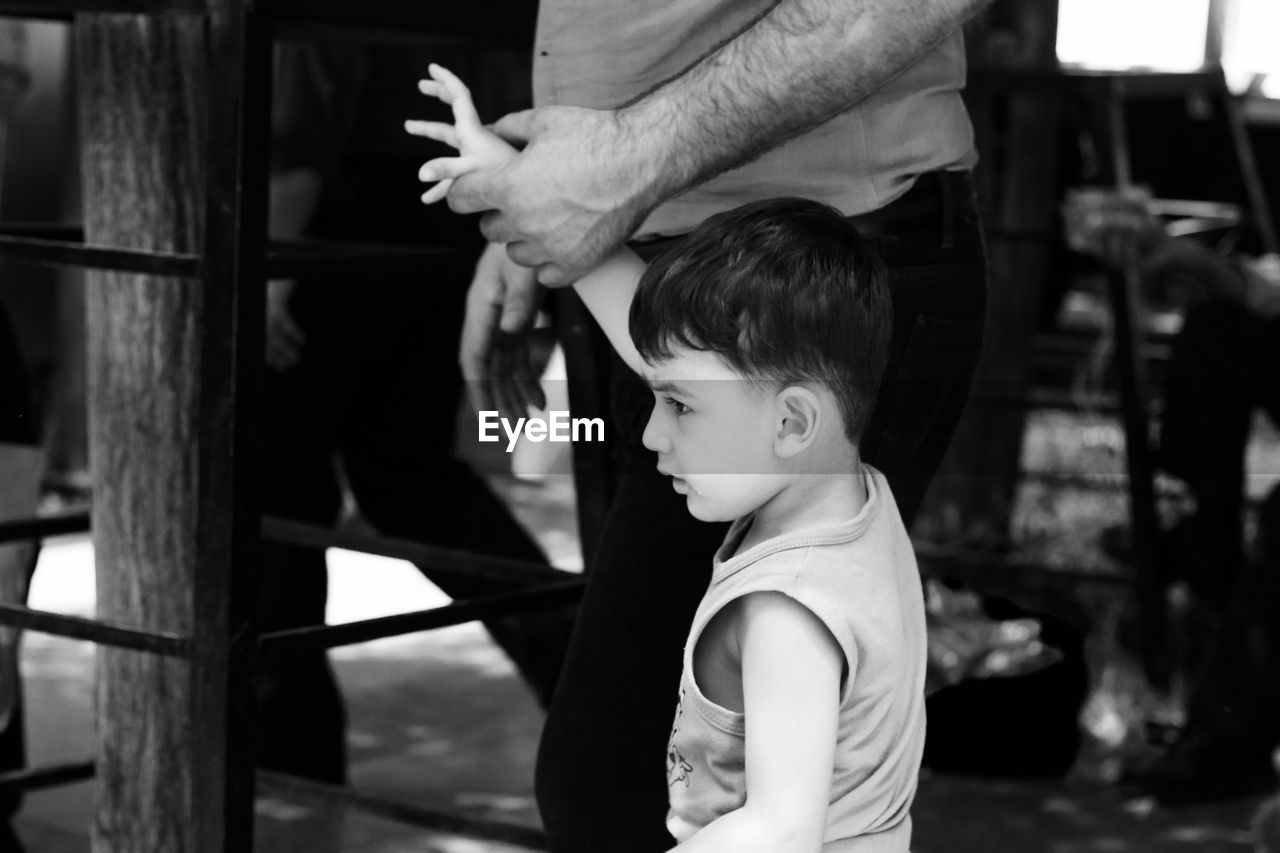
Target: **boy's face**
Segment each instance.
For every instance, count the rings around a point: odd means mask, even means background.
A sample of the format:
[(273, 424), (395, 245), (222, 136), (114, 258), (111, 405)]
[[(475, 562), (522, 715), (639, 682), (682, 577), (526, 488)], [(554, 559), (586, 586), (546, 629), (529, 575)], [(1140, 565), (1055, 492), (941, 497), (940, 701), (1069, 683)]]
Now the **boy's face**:
[(644, 376), (655, 395), (655, 405), (643, 435), (643, 444), (658, 454), (658, 470), (672, 478), (673, 489), (686, 496), (690, 514), (703, 521), (731, 521), (756, 510), (779, 492), (783, 485), (773, 443), (778, 415), (773, 394), (763, 390), (730, 369), (716, 354), (679, 348), (671, 359), (647, 364)]

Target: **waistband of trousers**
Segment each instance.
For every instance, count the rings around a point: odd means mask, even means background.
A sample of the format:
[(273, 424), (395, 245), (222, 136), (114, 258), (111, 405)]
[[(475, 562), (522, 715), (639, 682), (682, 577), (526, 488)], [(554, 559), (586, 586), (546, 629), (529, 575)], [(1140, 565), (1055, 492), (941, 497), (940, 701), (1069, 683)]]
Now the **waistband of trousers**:
[(976, 220), (976, 203), (971, 173), (967, 171), (936, 171), (921, 174), (908, 191), (882, 208), (848, 217), (863, 236), (885, 242), (904, 241), (923, 248), (944, 249), (954, 246), (966, 223)]
[[(881, 208), (847, 217), (863, 236), (879, 244), (903, 244), (894, 248), (918, 247), (932, 249), (944, 249), (954, 246), (966, 222), (976, 221), (976, 203), (971, 173), (966, 170), (928, 172), (920, 175), (906, 193)], [(682, 239), (684, 234), (629, 244), (644, 260), (649, 261)]]

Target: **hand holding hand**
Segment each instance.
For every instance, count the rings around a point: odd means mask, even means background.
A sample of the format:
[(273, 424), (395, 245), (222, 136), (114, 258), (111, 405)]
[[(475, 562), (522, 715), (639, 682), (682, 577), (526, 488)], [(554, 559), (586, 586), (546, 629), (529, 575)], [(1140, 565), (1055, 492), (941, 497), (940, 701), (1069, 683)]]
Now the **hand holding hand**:
[[(542, 409), (546, 400), (531, 365), (528, 338), (542, 294), (532, 270), (519, 266), (508, 257), (505, 245), (492, 242), (480, 256), (468, 293), (458, 359), (471, 400), (478, 410), (497, 410), (523, 417), (529, 404)], [(481, 124), (468, 89), (454, 74), (434, 63), (429, 68), (432, 79), (419, 81), (419, 91), (451, 105), (455, 124), (413, 120), (405, 124), (407, 132), (443, 142), (459, 151), (459, 157), (431, 159), (420, 168), (419, 180), (438, 182), (421, 197), (426, 205), (447, 197), (456, 179), (475, 171), (498, 168), (517, 155), (514, 148)]]
[[(447, 197), (451, 208), (460, 213), (486, 212), (480, 228), (490, 243), (502, 243), (514, 262), (537, 269), (537, 279), (548, 286), (566, 286), (597, 265), (631, 236), (658, 198), (652, 191), (658, 170), (636, 166), (655, 160), (624, 127), (616, 112), (564, 107), (548, 107), (511, 114), (497, 121), (492, 131), (480, 123), (468, 89), (455, 75), (434, 63), (429, 69), (432, 79), (419, 81), (420, 91), (451, 105), (455, 124), (415, 120), (406, 121), (407, 132), (443, 142), (459, 151), (458, 157), (433, 159), (422, 166), (419, 180), (439, 182), (421, 198), (427, 204)], [(519, 143), (525, 149), (519, 152), (507, 142)]]
[(493, 125), (496, 133), (524, 147), (515, 158), (498, 167), (477, 171), (459, 178), (449, 195), (449, 206), (461, 213), (485, 212), (480, 228), (490, 242), (507, 243), (509, 255), (519, 264), (536, 268), (539, 282), (553, 287), (568, 285), (597, 265), (631, 236), (657, 200), (651, 188), (656, 171), (651, 165), (654, 158), (624, 126), (615, 112), (564, 107), (547, 107), (508, 115)]

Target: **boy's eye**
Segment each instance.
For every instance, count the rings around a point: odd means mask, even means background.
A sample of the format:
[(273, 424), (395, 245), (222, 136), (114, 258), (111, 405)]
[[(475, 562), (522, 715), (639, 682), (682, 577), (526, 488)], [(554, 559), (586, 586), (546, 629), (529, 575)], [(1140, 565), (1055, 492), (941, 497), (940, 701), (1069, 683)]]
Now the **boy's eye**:
[(677, 417), (682, 416), (691, 411), (689, 407), (677, 399), (670, 397), (665, 397), (664, 401), (672, 410)]

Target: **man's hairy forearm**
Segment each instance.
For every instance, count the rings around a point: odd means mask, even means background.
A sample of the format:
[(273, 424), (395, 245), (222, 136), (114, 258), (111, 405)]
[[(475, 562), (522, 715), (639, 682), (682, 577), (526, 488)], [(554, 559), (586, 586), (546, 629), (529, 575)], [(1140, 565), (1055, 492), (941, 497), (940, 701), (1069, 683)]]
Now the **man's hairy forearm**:
[(645, 177), (655, 202), (741, 164), (822, 123), (868, 95), (915, 61), (990, 0), (781, 0), (772, 10), (678, 77), (619, 111), (617, 118), (640, 149), (659, 154), (649, 159), (653, 172)]

